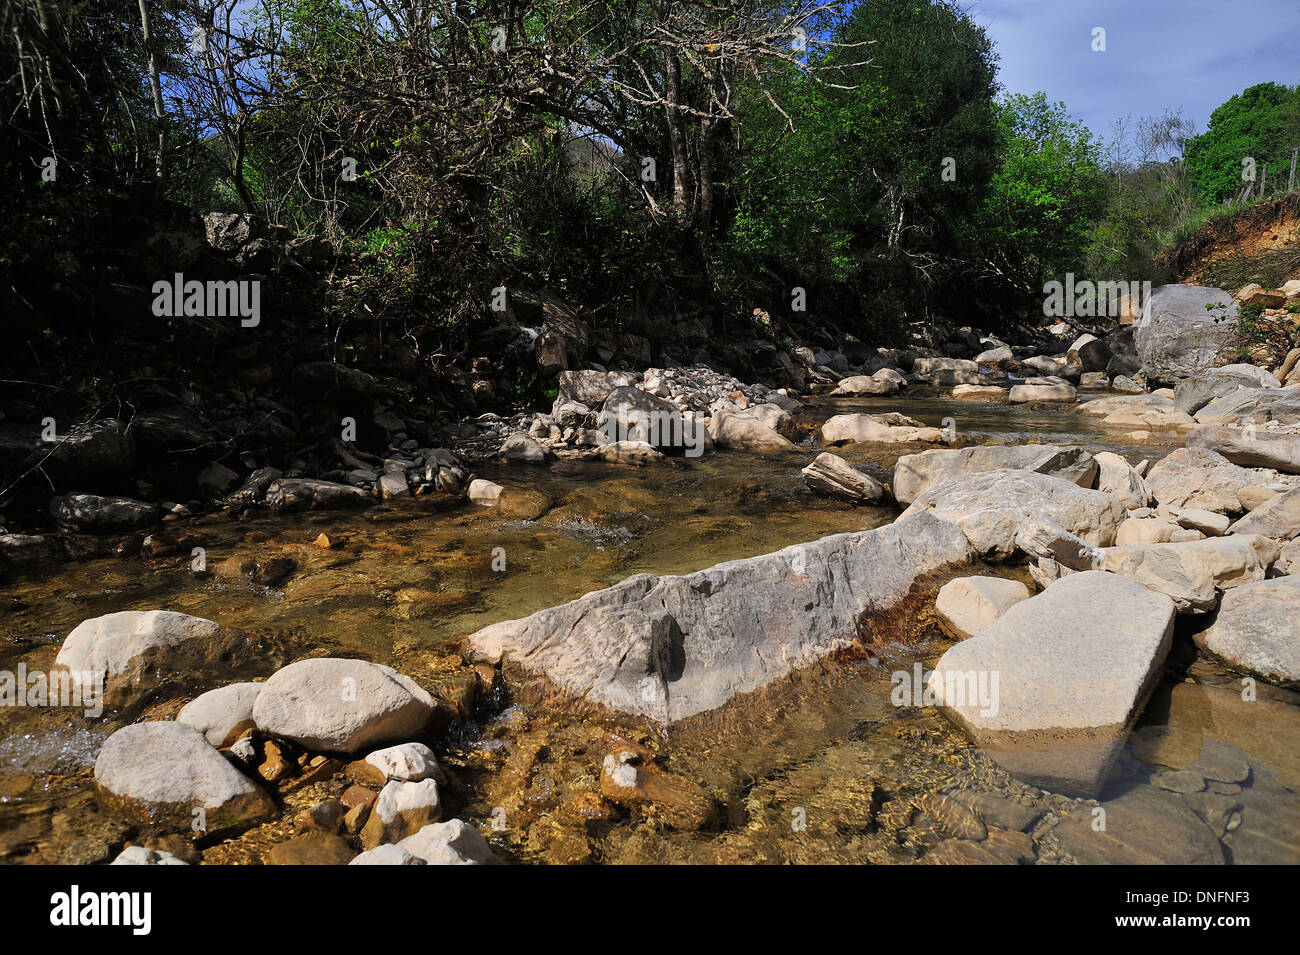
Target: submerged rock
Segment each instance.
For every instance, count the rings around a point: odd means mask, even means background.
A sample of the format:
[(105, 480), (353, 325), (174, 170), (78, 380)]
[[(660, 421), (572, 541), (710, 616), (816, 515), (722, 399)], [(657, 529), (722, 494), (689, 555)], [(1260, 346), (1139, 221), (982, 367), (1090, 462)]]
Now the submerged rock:
[(1086, 806), (1066, 816), (1053, 830), (1063, 849), (1086, 865), (1220, 865), (1224, 863), (1222, 846), (1211, 830), (1184, 799), (1150, 786), (1139, 786), (1118, 797), (1101, 803), (1106, 824), (1099, 828), (1095, 809)]
[(562, 693), (615, 710), (666, 723), (719, 707), (739, 693), (751, 691), (854, 642), (863, 615), (889, 610), (906, 596), (920, 577), (969, 560), (969, 546), (958, 528), (925, 514), (861, 533), (836, 535), (762, 556), (728, 562), (685, 576), (637, 575), (558, 607), (484, 628), (468, 638), (469, 651), (477, 658), (548, 678)]
[(858, 504), (874, 503), (885, 498), (885, 489), (879, 482), (838, 456), (828, 452), (823, 452), (801, 472), (808, 487), (816, 492)]
[[(1174, 607), (1170, 600), (1120, 576), (1099, 571), (1085, 571), (1064, 577), (1033, 598), (1016, 603), (988, 628), (946, 651), (928, 682), (939, 706), (1008, 772), (1034, 785), (1071, 794), (1093, 795), (1099, 790), (1159, 676), (1173, 637)], [(982, 684), (987, 691), (984, 700), (973, 690)]]

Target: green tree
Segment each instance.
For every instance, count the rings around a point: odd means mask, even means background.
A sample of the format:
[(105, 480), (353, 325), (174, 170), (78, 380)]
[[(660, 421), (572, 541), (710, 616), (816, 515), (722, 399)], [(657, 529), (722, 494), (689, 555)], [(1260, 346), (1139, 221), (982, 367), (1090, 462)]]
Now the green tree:
[(1258, 178), (1267, 164), (1270, 181), (1283, 182), (1289, 170), (1291, 150), (1300, 143), (1300, 88), (1270, 82), (1253, 86), (1234, 96), (1214, 110), (1205, 133), (1188, 141), (1184, 152), (1190, 178), (1202, 202), (1208, 205), (1217, 205), (1243, 190), (1243, 160), (1252, 160)]
[(1109, 186), (1102, 164), (1100, 146), (1086, 126), (1072, 118), (1063, 103), (1051, 103), (1042, 92), (1031, 95), (1009, 95), (1001, 105), (999, 121), (1002, 134), (1002, 164), (994, 176), (981, 216), (981, 239), (988, 268), (1004, 282), (1028, 297), (1040, 294), (1043, 282), (1066, 272), (1084, 273), (1093, 225), (1106, 208)]

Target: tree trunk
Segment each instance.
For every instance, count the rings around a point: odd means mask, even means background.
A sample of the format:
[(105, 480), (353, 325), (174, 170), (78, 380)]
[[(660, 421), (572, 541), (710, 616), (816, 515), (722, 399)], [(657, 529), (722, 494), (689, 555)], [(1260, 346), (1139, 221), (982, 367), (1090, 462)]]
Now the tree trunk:
[(164, 109), (157, 58), (149, 14), (146, 0), (138, 0), (142, 29), (143, 44), (148, 56), (148, 73), (153, 102), (155, 121), (157, 125), (157, 151), (155, 161), (155, 179), (160, 187), (166, 174), (166, 160), (165, 156), (166, 134), (164, 119)]
[(689, 219), (690, 186), (689, 167), (686, 140), (680, 108), (681, 96), (681, 72), (680, 61), (675, 52), (665, 49), (665, 83), (667, 119), (673, 169), (673, 204), (675, 212), (682, 221)]

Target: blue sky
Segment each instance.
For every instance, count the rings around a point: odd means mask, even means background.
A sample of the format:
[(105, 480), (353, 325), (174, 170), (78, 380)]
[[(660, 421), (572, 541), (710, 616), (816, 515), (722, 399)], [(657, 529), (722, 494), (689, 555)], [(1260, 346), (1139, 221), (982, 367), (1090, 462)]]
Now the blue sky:
[[(1114, 120), (1130, 112), (1136, 118), (1161, 112), (1165, 106), (1180, 107), (1202, 133), (1214, 108), (1235, 93), (1260, 82), (1271, 81), (1293, 86), (1300, 82), (1300, 58), (1295, 51), (1300, 32), (1300, 0), (972, 0), (963, 6), (993, 39), (1000, 58), (999, 80), (1008, 91), (1030, 93), (1042, 89), (1050, 99), (1060, 100), (1097, 135), (1109, 138)], [(1106, 52), (1092, 52), (1092, 28), (1106, 29)]]

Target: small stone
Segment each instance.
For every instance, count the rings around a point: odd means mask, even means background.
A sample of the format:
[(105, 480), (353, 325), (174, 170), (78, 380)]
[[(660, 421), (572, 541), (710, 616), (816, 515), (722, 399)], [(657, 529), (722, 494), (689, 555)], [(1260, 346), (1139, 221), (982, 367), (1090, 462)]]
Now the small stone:
[(1207, 739), (1203, 743), (1200, 754), (1190, 768), (1195, 770), (1207, 779), (1225, 784), (1237, 784), (1245, 781), (1250, 776), (1250, 764), (1245, 754), (1235, 747), (1223, 742)]
[(290, 772), (291, 766), (285, 758), (281, 749), (274, 741), (268, 740), (263, 743), (263, 760), (258, 769), (259, 775), (268, 782), (273, 783), (277, 782)]
[(1155, 774), (1151, 778), (1151, 784), (1174, 793), (1189, 794), (1201, 792), (1205, 787), (1205, 779), (1197, 772), (1189, 769), (1178, 771), (1169, 771)]
[(431, 778), (441, 783), (446, 783), (446, 776), (432, 751), (425, 744), (414, 742), (401, 744), (376, 751), (366, 756), (364, 761), (382, 773), (385, 781), (396, 780), (413, 782)]
[(432, 778), (417, 782), (391, 781), (382, 790), (361, 833), (363, 847), (369, 849), (386, 842), (396, 842), (441, 818), (441, 802), (437, 784)]
[(299, 812), (294, 819), (294, 826), (301, 830), (313, 830), (337, 834), (343, 823), (347, 808), (339, 799), (329, 798), (308, 809)]
[(355, 856), (354, 850), (339, 836), (327, 832), (310, 831), (274, 846), (268, 855), (267, 862), (272, 865), (348, 865)]

